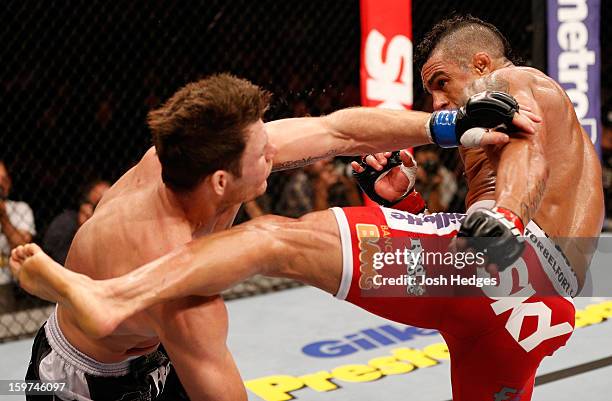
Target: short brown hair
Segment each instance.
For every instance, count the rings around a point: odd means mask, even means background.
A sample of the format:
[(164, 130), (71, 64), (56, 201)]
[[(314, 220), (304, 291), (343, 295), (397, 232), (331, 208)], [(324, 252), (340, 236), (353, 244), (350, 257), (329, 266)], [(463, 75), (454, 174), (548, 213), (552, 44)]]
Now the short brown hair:
[(192, 189), (208, 175), (218, 170), (225, 170), (240, 177), (240, 162), (246, 143), (244, 131), (246, 127), (262, 118), (269, 105), (270, 93), (248, 81), (228, 74), (217, 74), (189, 84), (180, 89), (158, 109), (149, 112), (147, 120), (162, 169), (162, 181), (173, 190), (188, 191)]

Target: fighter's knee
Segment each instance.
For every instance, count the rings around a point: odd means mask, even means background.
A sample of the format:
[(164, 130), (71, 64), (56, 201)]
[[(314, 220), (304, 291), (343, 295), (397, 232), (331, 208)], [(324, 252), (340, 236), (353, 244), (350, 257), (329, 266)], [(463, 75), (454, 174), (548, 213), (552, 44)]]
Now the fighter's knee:
[(283, 225), (296, 221), (297, 220), (281, 216), (271, 215), (264, 215), (251, 220), (243, 225), (242, 226), (246, 229), (250, 231), (254, 231), (259, 232), (262, 234), (270, 234), (282, 229)]
[(332, 211), (326, 210), (307, 214), (297, 219), (270, 215), (259, 217), (242, 226), (252, 234), (248, 237), (257, 242), (257, 253), (265, 256), (267, 263), (261, 267), (261, 273), (270, 276), (292, 277), (299, 276), (296, 266), (309, 265), (306, 261), (313, 259), (313, 255), (325, 252), (331, 246), (338, 244), (338, 230)]
[(266, 215), (254, 219), (240, 226), (249, 233), (248, 239), (254, 241), (259, 254), (264, 255), (268, 262), (262, 268), (262, 274), (267, 275), (278, 275), (280, 270), (284, 264), (284, 261), (291, 252), (291, 239), (292, 233), (291, 228), (293, 223), (298, 221), (295, 219), (271, 215)]

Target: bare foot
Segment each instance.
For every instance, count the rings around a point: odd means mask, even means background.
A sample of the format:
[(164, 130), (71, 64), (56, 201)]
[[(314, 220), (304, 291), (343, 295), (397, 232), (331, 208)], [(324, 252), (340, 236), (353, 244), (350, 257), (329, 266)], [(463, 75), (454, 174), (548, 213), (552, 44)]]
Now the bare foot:
[(21, 287), (32, 295), (57, 303), (70, 310), (82, 331), (94, 338), (100, 338), (110, 335), (116, 328), (125, 316), (120, 316), (121, 308), (113, 302), (112, 293), (107, 281), (95, 281), (87, 276), (70, 271), (54, 261), (35, 244), (29, 244), (15, 248), (12, 252), (10, 262), (11, 271)]
[(41, 298), (54, 302), (62, 302), (67, 294), (69, 278), (67, 276), (70, 272), (52, 260), (35, 244), (29, 244), (16, 247), (12, 252), (9, 264), (13, 275), (23, 289), (32, 294)]

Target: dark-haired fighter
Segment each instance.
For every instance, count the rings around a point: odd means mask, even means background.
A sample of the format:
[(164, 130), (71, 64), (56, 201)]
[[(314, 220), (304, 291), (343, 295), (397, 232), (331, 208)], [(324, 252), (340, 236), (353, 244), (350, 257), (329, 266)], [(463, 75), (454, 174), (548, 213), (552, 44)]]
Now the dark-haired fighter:
[[(268, 103), (268, 94), (249, 82), (227, 75), (218, 75), (188, 85), (178, 91), (160, 109), (150, 112), (148, 121), (156, 148), (147, 152), (139, 163), (117, 181), (98, 204), (95, 214), (78, 230), (66, 262), (69, 268), (95, 279), (107, 279), (125, 274), (203, 235), (224, 230), (230, 226), (241, 202), (253, 199), (265, 191), (267, 178), (272, 168), (292, 168), (338, 154), (358, 154), (398, 147), (431, 143), (426, 127), (430, 115), (422, 112), (373, 109), (346, 109), (321, 118), (288, 119), (264, 124), (261, 119)], [(36, 336), (27, 379), (55, 380), (68, 383), (59, 397), (72, 400), (157, 399), (180, 399), (186, 397), (175, 375), (175, 369), (190, 398), (200, 400), (244, 400), (246, 395), (241, 379), (227, 346), (227, 313), (222, 299), (216, 293), (206, 297), (188, 296), (156, 305), (132, 316), (100, 338), (85, 330), (78, 311), (62, 303)], [(508, 136), (488, 132), (481, 143), (504, 143)], [(112, 316), (112, 311), (91, 309), (86, 314), (92, 318)], [(528, 131), (534, 129), (528, 119), (517, 114), (515, 122)], [(27, 277), (16, 271), (23, 284), (28, 282)]]

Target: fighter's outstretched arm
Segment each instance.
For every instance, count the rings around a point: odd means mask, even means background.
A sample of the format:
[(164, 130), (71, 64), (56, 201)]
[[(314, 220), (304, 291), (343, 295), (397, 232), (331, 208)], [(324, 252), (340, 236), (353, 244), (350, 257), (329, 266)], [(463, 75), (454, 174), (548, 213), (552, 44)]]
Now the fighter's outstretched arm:
[(424, 127), (431, 114), (415, 111), (388, 110), (373, 108), (350, 108), (337, 111), (327, 116), (284, 119), (265, 123), (270, 142), (276, 146), (278, 151), (274, 161), (274, 169), (278, 170), (294, 168), (309, 164), (317, 160), (338, 155), (354, 155), (427, 144), (432, 142)]
[[(323, 117), (310, 117), (286, 119), (268, 122), (266, 126), (270, 142), (276, 146), (279, 151), (274, 161), (274, 169), (279, 170), (300, 167), (321, 159), (339, 155), (354, 155), (394, 150), (433, 143), (427, 128), (431, 114), (412, 110), (393, 110), (365, 107), (356, 107), (340, 110)], [(502, 144), (509, 142), (506, 134), (494, 132), (486, 132), (478, 145)], [(517, 114), (514, 122), (529, 132), (533, 130), (533, 124), (527, 117)]]
[(208, 296), (218, 294), (236, 284), (256, 274), (292, 278), (334, 294), (338, 290), (342, 271), (342, 253), (338, 228), (335, 218), (330, 210), (308, 214), (298, 220), (273, 216), (264, 216), (228, 230), (197, 239), (152, 262), (121, 277), (98, 281), (66, 269), (56, 263), (35, 245), (31, 244), (16, 248), (11, 257), (11, 266), (13, 274), (25, 290), (42, 298), (59, 303), (71, 310), (76, 317), (82, 330), (95, 338), (109, 335), (124, 320), (133, 314), (160, 303), (191, 295)]

